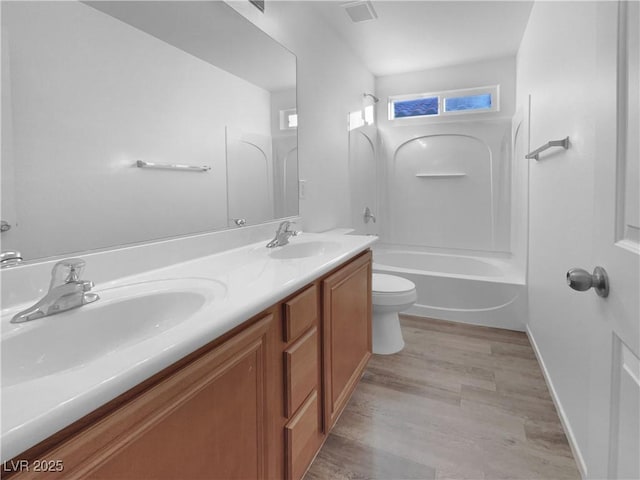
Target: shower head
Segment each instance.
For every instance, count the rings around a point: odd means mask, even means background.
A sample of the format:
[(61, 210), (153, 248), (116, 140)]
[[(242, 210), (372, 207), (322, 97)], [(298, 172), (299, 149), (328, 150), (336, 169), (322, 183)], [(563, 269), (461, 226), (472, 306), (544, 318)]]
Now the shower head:
[(378, 103), (379, 101), (378, 97), (377, 97), (372, 94), (368, 93), (364, 93), (363, 96), (366, 98), (368, 96), (372, 98), (374, 102), (374, 103)]

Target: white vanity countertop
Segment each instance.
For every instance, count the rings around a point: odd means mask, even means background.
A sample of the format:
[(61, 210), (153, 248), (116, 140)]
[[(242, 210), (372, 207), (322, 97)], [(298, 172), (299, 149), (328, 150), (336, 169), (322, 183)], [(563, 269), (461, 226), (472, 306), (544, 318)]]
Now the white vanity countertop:
[[(179, 279), (183, 287), (193, 280), (195, 289), (211, 281), (222, 283), (226, 288), (217, 288), (220, 297), (204, 307), (186, 321), (127, 345), (118, 347), (78, 366), (22, 382), (12, 381), (2, 385), (1, 460), (6, 461), (74, 422), (194, 351), (222, 335), (368, 248), (376, 241), (378, 237), (368, 236), (305, 233), (290, 240), (291, 247), (304, 243), (327, 242), (332, 246), (325, 252), (303, 258), (283, 259), (271, 258), (273, 252), (287, 248), (266, 249), (265, 244), (269, 240), (108, 282), (97, 284), (93, 290), (108, 300), (110, 289), (136, 284), (143, 285), (160, 280)], [(46, 322), (56, 322), (56, 315), (16, 325), (8, 323), (13, 315), (31, 304), (21, 304), (2, 311), (2, 341), (40, 327)], [(83, 339), (79, 337), (62, 341), (60, 349), (72, 349)], [(100, 301), (69, 312), (97, 307)]]

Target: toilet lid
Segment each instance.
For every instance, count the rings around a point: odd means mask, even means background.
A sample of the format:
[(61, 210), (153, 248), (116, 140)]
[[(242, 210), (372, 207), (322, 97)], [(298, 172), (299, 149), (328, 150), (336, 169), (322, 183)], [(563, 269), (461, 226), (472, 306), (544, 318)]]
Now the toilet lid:
[(401, 277), (386, 274), (374, 273), (372, 276), (372, 291), (380, 293), (396, 293), (407, 292), (415, 289), (415, 284), (409, 280)]

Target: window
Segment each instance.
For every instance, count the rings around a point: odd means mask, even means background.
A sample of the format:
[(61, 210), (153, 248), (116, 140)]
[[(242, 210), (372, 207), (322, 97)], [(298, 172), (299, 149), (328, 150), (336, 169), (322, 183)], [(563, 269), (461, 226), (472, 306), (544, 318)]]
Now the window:
[(439, 111), (439, 101), (438, 97), (426, 97), (422, 98), (405, 100), (398, 100), (393, 103), (394, 113), (394, 118), (434, 115), (438, 115)]
[(366, 125), (373, 125), (375, 122), (375, 111), (373, 105), (369, 105), (364, 108), (364, 110), (358, 110), (354, 112), (350, 112), (348, 118), (348, 130), (351, 131)]
[(444, 112), (456, 111), (471, 110), (490, 109), (492, 104), (491, 94), (482, 94), (478, 95), (472, 95), (456, 97), (449, 97), (444, 99)]
[(389, 97), (389, 119), (425, 117), (436, 117), (450, 115), (493, 112), (499, 111), (499, 85), (494, 86), (448, 91), (426, 94), (399, 95)]
[(280, 130), (292, 130), (297, 128), (298, 124), (298, 118), (296, 109), (280, 110)]
[(375, 122), (375, 110), (373, 105), (369, 105), (365, 107), (364, 112), (364, 120), (366, 125), (373, 125)]
[(365, 122), (362, 110), (357, 111), (349, 113), (348, 122), (348, 131), (350, 131), (359, 128), (365, 124)]

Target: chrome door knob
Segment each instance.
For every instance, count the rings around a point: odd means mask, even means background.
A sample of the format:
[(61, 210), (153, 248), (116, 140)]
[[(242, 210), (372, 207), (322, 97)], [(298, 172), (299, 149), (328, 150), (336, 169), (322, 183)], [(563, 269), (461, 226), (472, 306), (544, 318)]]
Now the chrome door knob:
[(586, 291), (593, 287), (597, 295), (603, 297), (607, 297), (609, 293), (609, 283), (608, 276), (604, 268), (597, 266), (594, 270), (592, 274), (583, 269), (573, 268), (568, 271), (566, 275), (567, 284), (573, 289), (579, 291)]

